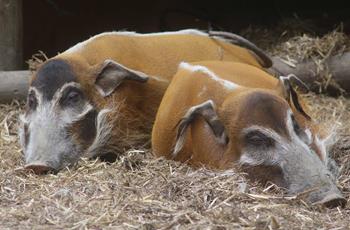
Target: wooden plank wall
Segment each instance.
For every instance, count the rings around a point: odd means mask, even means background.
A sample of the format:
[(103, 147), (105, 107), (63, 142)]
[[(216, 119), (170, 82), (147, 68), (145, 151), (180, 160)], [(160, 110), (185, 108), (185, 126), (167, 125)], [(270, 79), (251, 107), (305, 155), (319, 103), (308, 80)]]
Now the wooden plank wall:
[(0, 71), (9, 70), (18, 70), (23, 68), (23, 61), (22, 54), (23, 56), (22, 41), (22, 0), (0, 0)]

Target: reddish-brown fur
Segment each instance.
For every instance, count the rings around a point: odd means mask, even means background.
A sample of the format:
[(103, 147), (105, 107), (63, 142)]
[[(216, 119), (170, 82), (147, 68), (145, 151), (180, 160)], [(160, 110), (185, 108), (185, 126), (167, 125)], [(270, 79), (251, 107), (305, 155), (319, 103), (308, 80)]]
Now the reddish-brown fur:
[[(220, 60), (243, 62), (261, 68), (260, 64), (252, 53), (243, 48), (223, 41), (200, 35), (180, 34), (145, 36), (107, 34), (98, 37), (78, 49), (73, 50), (69, 50), (58, 55), (52, 59), (61, 59), (69, 63), (78, 79), (86, 96), (90, 99), (98, 111), (104, 108), (111, 108), (112, 112), (108, 116), (114, 127), (111, 140), (119, 143), (112, 143), (119, 150), (142, 144), (149, 144), (151, 128), (161, 99), (172, 77), (175, 73), (178, 65), (181, 61)], [(106, 59), (111, 59), (131, 69), (139, 71), (144, 73), (151, 77), (147, 83), (143, 83), (127, 81), (120, 85), (113, 94), (107, 97), (102, 97), (94, 87), (97, 74), (100, 71), (102, 64)], [(152, 76), (158, 77), (156, 80)], [(76, 141), (80, 142), (78, 138)]]

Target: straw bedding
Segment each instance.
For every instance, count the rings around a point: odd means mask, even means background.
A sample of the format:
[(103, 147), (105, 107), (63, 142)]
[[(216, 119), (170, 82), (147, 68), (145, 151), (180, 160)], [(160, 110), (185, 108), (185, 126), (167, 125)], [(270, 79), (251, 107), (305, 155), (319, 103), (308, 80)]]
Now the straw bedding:
[[(183, 164), (162, 159), (155, 159), (148, 150), (133, 150), (126, 153), (118, 162), (111, 164), (84, 159), (75, 166), (64, 170), (55, 175), (39, 176), (25, 173), (20, 169), (24, 164), (17, 138), (18, 115), (23, 108), (23, 104), (16, 102), (0, 106), (0, 228), (23, 229), (51, 229), (55, 228), (90, 229), (120, 228), (127, 229), (233, 229), (237, 228), (258, 229), (302, 229), (309, 228), (332, 229), (350, 229), (350, 205), (348, 204), (345, 209), (328, 209), (321, 206), (311, 207), (302, 200), (303, 194), (293, 197), (285, 197), (281, 190), (271, 185), (262, 186), (245, 180), (244, 175), (231, 171), (215, 172), (204, 169), (194, 170)], [(330, 129), (337, 128), (337, 140), (331, 152), (341, 168), (341, 174), (338, 181), (339, 186), (350, 203), (350, 100), (342, 97), (336, 99), (321, 95), (307, 94), (305, 98), (311, 107), (313, 117), (327, 124)], [(282, 39), (273, 47), (263, 40), (267, 36), (260, 36), (261, 40), (256, 42), (269, 49), (271, 54), (278, 54), (291, 60), (299, 60), (305, 58), (321, 58), (329, 52), (341, 52), (345, 50), (349, 39), (341, 32), (333, 32), (322, 38), (313, 37), (309, 35), (295, 35)], [(249, 35), (257, 32), (251, 28)]]

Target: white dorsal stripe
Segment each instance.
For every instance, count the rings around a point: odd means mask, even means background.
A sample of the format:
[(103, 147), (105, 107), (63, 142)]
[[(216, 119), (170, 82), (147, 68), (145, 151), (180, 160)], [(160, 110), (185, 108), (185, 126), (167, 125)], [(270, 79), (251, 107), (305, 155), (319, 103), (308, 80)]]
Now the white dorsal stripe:
[(204, 36), (208, 36), (208, 34), (204, 32), (194, 29), (184, 29), (186, 30), (174, 31), (166, 32), (146, 33), (145, 34), (133, 32), (134, 31), (118, 31), (106, 32), (98, 34), (82, 42), (78, 43), (65, 51), (63, 52), (66, 53), (72, 53), (77, 52), (82, 49), (89, 43), (93, 41), (98, 38), (105, 36), (114, 36), (112, 35), (120, 36), (128, 36), (145, 37), (154, 36), (169, 35), (184, 34), (197, 35)]
[(205, 74), (213, 80), (216, 81), (229, 90), (233, 90), (239, 87), (241, 87), (240, 86), (230, 81), (223, 79), (218, 76), (213, 72), (206, 67), (205, 66), (197, 65), (192, 65), (188, 63), (184, 62), (182, 62), (181, 64), (180, 62), (179, 68), (187, 70), (191, 72), (200, 72)]
[(161, 77), (153, 76), (148, 76), (151, 78), (157, 81), (162, 82), (170, 82), (168, 80), (160, 78)]

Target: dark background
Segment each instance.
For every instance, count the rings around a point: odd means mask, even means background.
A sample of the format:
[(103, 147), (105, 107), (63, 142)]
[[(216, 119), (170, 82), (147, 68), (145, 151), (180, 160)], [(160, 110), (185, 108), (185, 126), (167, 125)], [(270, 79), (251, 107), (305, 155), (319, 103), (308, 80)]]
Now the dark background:
[(188, 28), (197, 28), (205, 30), (209, 28), (219, 29), (238, 33), (249, 26), (268, 28), (273, 28), (283, 21), (291, 18), (302, 21), (312, 21), (312, 27), (307, 29), (316, 35), (321, 35), (333, 29), (343, 21), (345, 34), (350, 32), (350, 8), (348, 3), (341, 1), (285, 1), (271, 0), (265, 1), (253, 0), (239, 1), (233, 0), (199, 1), (195, 0), (189, 1), (182, 0), (170, 1), (159, 0), (149, 1), (126, 0), (120, 1), (96, 0), (98, 1), (76, 0), (24, 0), (23, 4), (24, 50), (24, 61), (40, 50), (44, 52), (50, 57), (72, 46), (78, 42), (86, 39), (100, 32), (118, 30), (125, 30), (141, 32), (148, 32), (167, 31)]

